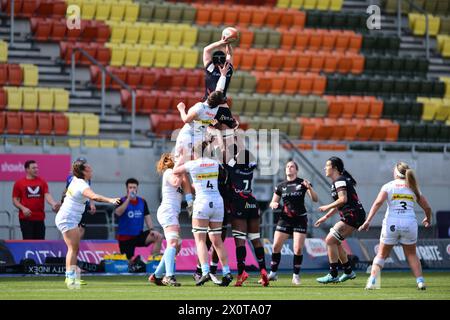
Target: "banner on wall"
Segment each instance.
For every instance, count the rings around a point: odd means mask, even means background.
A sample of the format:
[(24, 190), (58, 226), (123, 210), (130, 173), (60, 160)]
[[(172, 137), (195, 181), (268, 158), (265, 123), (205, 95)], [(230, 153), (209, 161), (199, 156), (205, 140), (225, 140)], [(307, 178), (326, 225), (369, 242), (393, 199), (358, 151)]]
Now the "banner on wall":
[(27, 160), (35, 160), (39, 167), (39, 176), (49, 182), (54, 182), (65, 181), (68, 174), (69, 174), (71, 167), (71, 155), (51, 154), (0, 154), (0, 181), (15, 181), (24, 177), (25, 173), (24, 165)]

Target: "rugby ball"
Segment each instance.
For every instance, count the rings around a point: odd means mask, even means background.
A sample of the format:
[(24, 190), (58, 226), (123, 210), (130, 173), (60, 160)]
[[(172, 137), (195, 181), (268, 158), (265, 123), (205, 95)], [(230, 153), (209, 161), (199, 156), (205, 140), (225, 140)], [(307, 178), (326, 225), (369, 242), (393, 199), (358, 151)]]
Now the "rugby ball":
[(234, 43), (238, 41), (239, 37), (239, 33), (237, 29), (232, 27), (226, 27), (222, 32), (222, 40), (229, 39), (230, 44), (231, 43)]

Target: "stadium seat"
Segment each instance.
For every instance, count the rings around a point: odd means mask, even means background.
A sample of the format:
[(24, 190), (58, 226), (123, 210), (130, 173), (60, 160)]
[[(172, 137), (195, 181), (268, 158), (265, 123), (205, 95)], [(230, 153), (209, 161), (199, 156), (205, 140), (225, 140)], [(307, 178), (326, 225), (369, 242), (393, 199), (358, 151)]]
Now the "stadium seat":
[(22, 122), (22, 134), (29, 135), (35, 135), (37, 130), (37, 117), (36, 113), (32, 112), (21, 112)]
[(65, 115), (68, 119), (69, 123), (68, 129), (68, 133), (66, 133), (70, 136), (82, 136), (84, 132), (84, 124), (83, 117), (81, 114), (77, 113), (65, 113)]
[(138, 3), (130, 2), (132, 3), (127, 3), (126, 6), (124, 16), (124, 20), (127, 22), (132, 22), (132, 23), (136, 22), (139, 14), (139, 5)]
[(28, 111), (33, 110), (37, 110), (38, 100), (38, 95), (37, 91), (33, 88), (24, 88), (22, 89), (23, 97), (23, 110)]
[(92, 20), (94, 19), (97, 8), (97, 2), (90, 0), (92, 1), (83, 1), (81, 7), (81, 18), (85, 20)]
[(22, 125), (22, 120), (21, 113), (19, 112), (6, 112), (6, 126), (5, 126), (7, 135), (8, 134), (19, 134), (21, 133)]
[(190, 48), (194, 46), (196, 44), (197, 40), (198, 32), (198, 28), (192, 26), (186, 25), (182, 25), (183, 32), (182, 45), (184, 47)]
[(0, 111), (0, 134), (3, 134), (5, 130), (6, 124), (6, 113), (2, 111)]
[(23, 100), (22, 90), (21, 88), (11, 87), (4, 87), (5, 92), (6, 90), (7, 96), (8, 106), (7, 110), (19, 110), (22, 108)]
[(63, 136), (67, 135), (69, 126), (69, 119), (62, 113), (53, 113), (52, 120), (53, 126), (52, 124), (54, 134), (59, 136)]
[(53, 91), (49, 88), (38, 88), (38, 97), (39, 105), (38, 107), (39, 111), (52, 111), (54, 107), (54, 96)]
[(22, 85), (23, 79), (23, 71), (19, 64), (9, 64), (8, 67), (8, 83), (11, 85), (18, 86)]
[(112, 3), (110, 15), (109, 20), (114, 21), (123, 21), (124, 19), (125, 11), (127, 4), (122, 2), (114, 2), (116, 3)]
[(23, 72), (23, 84), (26, 86), (37, 86), (38, 84), (38, 80), (39, 76), (38, 67), (34, 65), (28, 64), (21, 64), (20, 67), (22, 68)]
[(57, 111), (67, 111), (69, 107), (69, 92), (63, 89), (57, 88), (53, 89), (52, 88), (54, 95), (54, 110)]
[(84, 135), (87, 136), (98, 136), (99, 134), (99, 118), (97, 115), (90, 113), (81, 114), (82, 118), (83, 116), (84, 128)]
[(121, 43), (124, 41), (127, 28), (127, 24), (119, 22), (111, 21), (107, 22), (111, 30), (110, 42), (115, 43)]
[(6, 109), (5, 108), (7, 105), (7, 94), (3, 88), (0, 88), (0, 110)]
[(0, 41), (0, 62), (7, 62), (8, 58), (8, 45), (5, 41), (1, 40)]

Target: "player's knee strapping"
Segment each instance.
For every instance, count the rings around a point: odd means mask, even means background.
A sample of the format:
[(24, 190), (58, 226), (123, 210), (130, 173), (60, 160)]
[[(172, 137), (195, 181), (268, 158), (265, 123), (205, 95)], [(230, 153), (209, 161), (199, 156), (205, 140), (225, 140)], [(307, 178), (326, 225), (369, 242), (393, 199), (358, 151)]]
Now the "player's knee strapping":
[(222, 227), (218, 227), (220, 228), (212, 228), (212, 229), (210, 228), (207, 230), (208, 234), (213, 234), (211, 235), (220, 234), (222, 233)]
[(206, 227), (193, 227), (192, 230), (193, 233), (204, 233), (204, 234), (208, 233), (208, 228)]
[(247, 236), (249, 241), (255, 240), (260, 238), (260, 233), (248, 233)]
[(233, 228), (232, 233), (233, 237), (237, 239), (239, 239), (246, 240), (247, 238), (247, 233), (237, 230), (234, 230)]
[(373, 264), (376, 264), (380, 266), (380, 268), (383, 268), (384, 267), (385, 259), (381, 258), (380, 258), (377, 256), (376, 256), (373, 261)]
[(344, 238), (337, 230), (332, 227), (331, 229), (330, 227), (330, 232), (333, 237), (341, 243), (344, 239)]
[(177, 240), (178, 245), (179, 244), (181, 243), (181, 239), (178, 232), (172, 231), (170, 232), (165, 232), (165, 237), (167, 241), (173, 240)]

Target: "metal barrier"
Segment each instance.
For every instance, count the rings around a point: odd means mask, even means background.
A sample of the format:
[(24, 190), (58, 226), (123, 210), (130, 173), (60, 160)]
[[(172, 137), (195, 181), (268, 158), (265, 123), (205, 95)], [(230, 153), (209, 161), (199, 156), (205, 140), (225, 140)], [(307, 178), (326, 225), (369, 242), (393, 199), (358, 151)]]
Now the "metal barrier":
[(1, 209), (0, 214), (6, 214), (8, 218), (8, 225), (5, 226), (1, 225), (0, 224), (0, 228), (7, 229), (9, 230), (9, 240), (15, 239), (14, 238), (15, 235), (14, 228), (12, 220), (12, 217), (10, 212), (6, 210), (2, 210)]
[(109, 75), (113, 81), (117, 82), (120, 86), (124, 88), (131, 93), (132, 100), (131, 121), (131, 140), (134, 141), (135, 139), (135, 129), (136, 107), (136, 92), (129, 86), (109, 71), (100, 63), (83, 49), (81, 48), (74, 48), (72, 52), (71, 59), (71, 93), (74, 94), (76, 93), (75, 83), (76, 61), (75, 56), (76, 52), (80, 52), (80, 54), (84, 56), (93, 64), (100, 68), (102, 72), (101, 93), (101, 118), (105, 118), (105, 102), (106, 96), (105, 89), (105, 74)]

